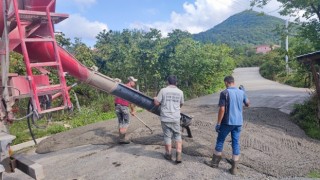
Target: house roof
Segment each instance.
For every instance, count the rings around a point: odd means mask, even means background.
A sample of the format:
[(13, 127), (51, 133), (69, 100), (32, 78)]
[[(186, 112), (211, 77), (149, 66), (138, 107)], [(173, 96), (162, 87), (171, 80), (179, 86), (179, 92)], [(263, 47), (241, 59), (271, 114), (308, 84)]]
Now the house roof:
[(256, 48), (263, 47), (270, 47), (270, 45), (260, 45), (256, 46)]
[(302, 63), (308, 64), (312, 61), (316, 63), (316, 64), (320, 64), (320, 51), (316, 51), (311, 53), (298, 56), (297, 57), (298, 61)]

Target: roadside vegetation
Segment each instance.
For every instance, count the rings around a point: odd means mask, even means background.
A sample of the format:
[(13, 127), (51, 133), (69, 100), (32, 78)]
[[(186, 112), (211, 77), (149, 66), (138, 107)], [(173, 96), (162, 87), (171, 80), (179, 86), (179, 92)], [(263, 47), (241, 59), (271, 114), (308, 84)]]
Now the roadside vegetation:
[[(297, 29), (296, 33), (293, 33), (284, 29), (279, 31), (282, 36), (282, 40), (284, 43), (285, 36), (289, 35), (289, 50), (287, 53), (284, 48), (280, 49), (259, 57), (263, 59), (263, 62), (260, 67), (260, 72), (262, 76), (268, 79), (276, 81), (297, 87), (305, 87), (315, 89), (314, 85), (314, 80), (311, 75), (311, 71), (309, 66), (297, 61), (296, 57), (298, 56), (316, 51), (319, 51), (320, 47), (319, 38), (319, 29), (320, 17), (319, 15), (320, 9), (315, 7), (316, 2), (312, 1), (303, 1), (295, 2), (287, 0), (277, 0), (283, 5), (280, 14), (289, 16), (296, 17), (296, 23), (300, 25)], [(318, 116), (319, 113), (317, 108), (319, 105), (317, 94), (314, 92), (310, 99), (301, 105), (296, 105), (292, 115), (293, 119), (301, 128), (305, 130), (306, 134), (312, 138), (320, 140), (320, 122)], [(269, 3), (269, 0), (251, 0), (251, 5), (254, 7), (262, 7)], [(307, 21), (300, 21), (299, 15), (297, 16), (296, 10), (303, 10), (303, 17), (307, 19)], [(284, 60), (285, 55), (288, 55), (289, 60), (286, 69), (286, 64)], [(312, 177), (320, 177), (318, 172), (311, 172)], [(319, 69), (318, 64), (315, 69)]]
[[(260, 74), (264, 77), (268, 79), (292, 86), (296, 87), (307, 88), (315, 89), (311, 73), (309, 67), (300, 62), (297, 61), (296, 57), (303, 54), (309, 53), (314, 51), (313, 47), (310, 47), (310, 42), (302, 41), (292, 38), (291, 43), (292, 47), (289, 51), (288, 55), (289, 55), (288, 69), (287, 70), (285, 60), (284, 58), (286, 54), (284, 50), (280, 49), (264, 55), (259, 55), (257, 58), (261, 59), (263, 63), (260, 66)], [(295, 109), (292, 115), (293, 120), (306, 132), (306, 134), (312, 138), (319, 139), (320, 141), (320, 133), (319, 120), (317, 117), (317, 96), (315, 92), (311, 92), (311, 98), (303, 104), (295, 106)]]

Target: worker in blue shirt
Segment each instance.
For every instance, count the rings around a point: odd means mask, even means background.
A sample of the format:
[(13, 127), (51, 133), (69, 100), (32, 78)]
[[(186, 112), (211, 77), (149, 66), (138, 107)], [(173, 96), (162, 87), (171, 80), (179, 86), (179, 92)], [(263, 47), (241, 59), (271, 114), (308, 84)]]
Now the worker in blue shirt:
[(214, 153), (211, 161), (205, 161), (205, 164), (209, 165), (210, 167), (217, 168), (222, 157), (223, 146), (226, 138), (229, 133), (231, 133), (232, 145), (233, 154), (231, 162), (232, 167), (229, 172), (234, 175), (237, 174), (237, 166), (239, 161), (240, 151), (240, 146), (239, 142), (240, 138), (240, 134), (243, 123), (243, 103), (247, 108), (249, 105), (249, 100), (246, 96), (244, 87), (241, 85), (238, 89), (235, 85), (234, 78), (231, 76), (226, 76), (224, 79), (224, 84), (225, 82), (226, 89), (220, 93), (219, 105), (219, 109), (217, 123), (215, 129), (218, 134)]

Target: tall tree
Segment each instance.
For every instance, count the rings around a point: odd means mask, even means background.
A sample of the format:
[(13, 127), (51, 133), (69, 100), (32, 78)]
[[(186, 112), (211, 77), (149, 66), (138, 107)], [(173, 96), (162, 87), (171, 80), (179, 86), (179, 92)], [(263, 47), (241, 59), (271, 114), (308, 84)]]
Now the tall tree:
[(69, 50), (70, 47), (72, 43), (71, 44), (71, 39), (66, 37), (64, 33), (62, 32), (58, 33), (56, 33), (55, 36), (55, 38), (58, 44), (62, 47), (68, 50)]
[[(320, 39), (320, 1), (316, 0), (276, 0), (282, 4), (280, 12), (281, 15), (294, 17), (296, 18), (296, 22), (299, 22), (302, 26), (301, 25), (301, 30), (299, 34), (300, 37), (308, 38), (313, 44), (315, 46), (320, 49), (319, 37)], [(251, 0), (251, 5), (252, 7), (256, 6), (258, 7), (262, 7), (269, 3), (272, 0)], [(303, 12), (302, 17), (306, 19), (308, 21), (301, 22), (300, 19), (300, 13)]]
[(84, 65), (90, 68), (94, 66), (95, 66), (95, 64), (93, 56), (93, 51), (82, 42), (80, 38), (75, 38), (74, 44), (73, 42), (70, 50), (71, 52), (76, 58), (78, 60)]

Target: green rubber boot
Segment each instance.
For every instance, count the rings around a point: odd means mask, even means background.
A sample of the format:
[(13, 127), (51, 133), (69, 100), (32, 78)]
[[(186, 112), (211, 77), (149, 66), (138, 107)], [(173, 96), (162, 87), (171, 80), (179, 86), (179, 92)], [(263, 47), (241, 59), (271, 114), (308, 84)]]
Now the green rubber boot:
[(205, 161), (204, 163), (209, 166), (213, 168), (217, 168), (222, 158), (223, 157), (219, 156), (216, 155), (214, 153), (211, 161)]
[(230, 170), (229, 168), (229, 170), (232, 175), (236, 175), (238, 172), (237, 167), (238, 165), (238, 161), (231, 160), (231, 164), (232, 166)]
[(131, 142), (125, 138), (125, 136), (126, 134), (119, 133), (119, 144), (128, 144)]
[(182, 161), (182, 153), (180, 152), (176, 152), (176, 163), (181, 163)]

